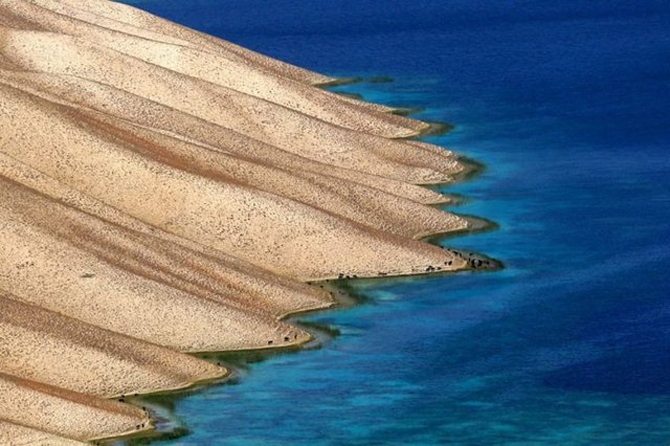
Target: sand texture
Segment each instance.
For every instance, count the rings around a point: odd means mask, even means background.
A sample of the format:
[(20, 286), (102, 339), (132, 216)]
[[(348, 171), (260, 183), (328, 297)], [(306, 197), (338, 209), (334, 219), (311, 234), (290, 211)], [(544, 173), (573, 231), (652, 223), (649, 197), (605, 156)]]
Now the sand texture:
[(0, 421), (0, 444), (5, 445), (11, 444), (24, 445), (49, 446), (80, 446), (86, 444), (82, 442), (51, 434), (28, 427), (11, 423), (6, 421)]
[(104, 438), (150, 429), (151, 421), (148, 415), (141, 409), (131, 405), (90, 395), (74, 392), (32, 381), (23, 379), (0, 373), (0, 420), (37, 429), (56, 435), (77, 440)]
[(71, 390), (111, 397), (150, 391), (157, 388), (176, 389), (185, 387), (195, 381), (218, 378), (226, 375), (226, 370), (188, 355), (102, 329), (36, 306), (23, 303), (7, 295), (0, 295), (0, 336), (10, 342), (0, 359), (0, 368), (5, 372), (21, 378), (30, 379)]
[(424, 243), (419, 239), (432, 234), (468, 230), (472, 222), (433, 206), (449, 199), (421, 185), (451, 182), (468, 171), (470, 165), (442, 147), (406, 139), (428, 130), (428, 124), (391, 113), (392, 108), (339, 95), (315, 87), (338, 80), (287, 64), (121, 4), (103, 0), (0, 0), (0, 444), (70, 444), (153, 429), (147, 412), (116, 400), (122, 396), (177, 389), (227, 376), (227, 369), (186, 354), (296, 346), (311, 340), (311, 334), (282, 320), (288, 314), (331, 307), (336, 302), (329, 292), (305, 283), (322, 279), (420, 274), (468, 269), (473, 262), (461, 254)]

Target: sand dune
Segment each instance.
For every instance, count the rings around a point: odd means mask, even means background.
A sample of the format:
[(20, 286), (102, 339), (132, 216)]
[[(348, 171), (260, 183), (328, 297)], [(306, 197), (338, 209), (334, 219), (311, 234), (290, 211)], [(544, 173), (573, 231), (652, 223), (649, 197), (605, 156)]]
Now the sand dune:
[[(76, 76), (58, 75), (43, 73), (0, 70), (1, 82), (44, 98), (50, 101), (104, 113), (114, 118), (121, 119), (212, 148), (238, 155), (257, 162), (263, 162), (284, 169), (317, 173), (361, 184), (395, 195), (425, 204), (444, 202), (444, 197), (428, 189), (377, 175), (333, 166), (309, 159), (254, 139), (230, 129), (212, 123), (147, 99), (107, 85), (86, 80)], [(426, 144), (426, 148), (435, 147)], [(442, 153), (445, 149), (437, 148)]]
[[(94, 16), (93, 23), (100, 24), (106, 28), (118, 30), (128, 34), (140, 36), (159, 41), (187, 45), (225, 57), (244, 62), (251, 67), (261, 67), (271, 70), (275, 75), (312, 85), (323, 85), (336, 83), (340, 80), (277, 60), (265, 56), (230, 42), (221, 40), (216, 38), (182, 26), (132, 7), (102, 0), (82, 2), (77, 0), (55, 1), (40, 0), (39, 5), (64, 13), (63, 5), (70, 6), (67, 14), (85, 21)], [(395, 109), (386, 105), (366, 102), (346, 97), (342, 99), (371, 110), (389, 112)]]
[(328, 292), (303, 282), (347, 276), (371, 277), (460, 270), (472, 266), (465, 256), (421, 242), (419, 237), (469, 228), (468, 220), (428, 205), (446, 201), (446, 197), (419, 185), (452, 181), (470, 167), (455, 154), (435, 145), (398, 138), (417, 135), (427, 124), (388, 113), (393, 108), (341, 96), (313, 87), (336, 79), (287, 64), (126, 6), (103, 0), (0, 0), (0, 444), (68, 444), (152, 429), (148, 415), (140, 409), (103, 398), (186, 387), (195, 382), (223, 377), (227, 370), (183, 353), (300, 346), (312, 338), (307, 332), (280, 319), (292, 313), (327, 308), (336, 302)]
[(12, 423), (6, 421), (0, 420), (0, 444), (7, 445), (13, 444), (22, 445), (53, 446), (74, 446), (87, 444), (84, 443), (47, 433), (43, 431)]
[(159, 162), (140, 155), (142, 141), (114, 139), (112, 134), (102, 134), (71, 110), (67, 110), (19, 91), (8, 88), (3, 90), (2, 108), (14, 118), (0, 123), (0, 131), (24, 134), (20, 144), (9, 141), (2, 150), (7, 154), (49, 175), (107, 203), (147, 223), (279, 273), (302, 279), (312, 279), (337, 276), (340, 272), (367, 275), (399, 269), (409, 271), (454, 260), (452, 255), (429, 245), (377, 231), (281, 196), (246, 187), (230, 178), (225, 182), (181, 170), (165, 162)]
[[(0, 203), (0, 222), (2, 242), (0, 249), (0, 286), (20, 299), (103, 328), (148, 341), (187, 351), (218, 351), (266, 346), (268, 340), (280, 341), (286, 336), (299, 341), (307, 338), (306, 334), (261, 313), (256, 314), (251, 304), (243, 308), (231, 299), (226, 302), (202, 298), (104, 261), (97, 256), (75, 245), (72, 240), (61, 238), (38, 220), (40, 211), (45, 211), (43, 218), (49, 218), (48, 209), (26, 191), (18, 190), (9, 183), (0, 184), (2, 195), (11, 199)], [(21, 203), (21, 207), (11, 204), (15, 200)]]
[(258, 65), (250, 65), (244, 61), (228, 58), (192, 47), (130, 34), (130, 30), (119, 31), (91, 23), (97, 18), (81, 14), (78, 9), (53, 1), (39, 0), (34, 3), (55, 7), (61, 13), (27, 2), (8, 2), (7, 7), (15, 16), (33, 22), (36, 29), (76, 36), (91, 42), (102, 41), (108, 48), (164, 68), (267, 100), (337, 125), (389, 137), (400, 137), (413, 136), (428, 127), (422, 122), (391, 114), (370, 111), (361, 105), (345, 100), (343, 96), (317, 89), (291, 79), (278, 76), (270, 70)]
[[(32, 199), (40, 199), (40, 206), (16, 208), (23, 211), (40, 210), (44, 217), (33, 221), (44, 224), (61, 236), (67, 235), (79, 248), (83, 248), (102, 259), (109, 259), (118, 265), (158, 281), (164, 281), (174, 287), (177, 282), (185, 291), (204, 293), (203, 297), (213, 298), (222, 295), (227, 299), (253, 299), (258, 309), (278, 316), (295, 311), (328, 307), (333, 301), (325, 292), (271, 273), (235, 258), (148, 225), (7, 156), (0, 152), (0, 175), (13, 183), (21, 184), (39, 193), (33, 195)], [(57, 203), (61, 203), (60, 212), (54, 211)], [(40, 197), (50, 197), (54, 204)], [(135, 244), (127, 242), (128, 238), (135, 240)], [(47, 208), (52, 212), (45, 215)], [(82, 218), (86, 223), (78, 223)]]
[[(126, 404), (35, 382), (0, 373), (0, 421), (22, 425), (56, 435), (78, 440), (85, 440), (109, 437), (151, 429), (151, 421), (146, 413), (139, 408)], [(10, 444), (15, 444), (16, 439), (10, 439)]]
[(234, 54), (243, 59), (248, 61), (250, 65), (258, 65), (272, 68), (276, 74), (310, 84), (318, 84), (334, 82), (336, 79), (270, 58), (230, 42), (219, 39), (182, 26), (145, 12), (133, 7), (103, 0), (65, 0), (60, 3), (91, 12), (99, 17), (111, 19), (119, 23), (130, 25), (136, 28), (149, 30), (156, 33), (182, 39), (190, 42), (199, 48), (203, 48), (213, 52), (225, 55)]
[[(320, 169), (311, 169), (306, 172), (289, 162), (269, 156), (267, 144), (255, 149), (256, 156), (249, 154), (256, 142), (231, 136), (220, 128), (179, 114), (177, 119), (171, 119), (172, 113), (160, 113), (160, 109), (150, 116), (151, 109), (139, 101), (127, 101), (125, 110), (142, 110), (142, 114), (130, 122), (116, 110), (110, 118), (108, 109), (103, 113), (93, 113), (78, 106), (71, 113), (82, 112), (92, 125), (98, 125), (102, 131), (112, 132), (122, 138), (143, 142), (143, 154), (190, 172), (224, 180), (234, 178), (237, 182), (268, 192), (284, 196), (370, 226), (403, 236), (412, 237), (422, 234), (464, 229), (465, 221), (431, 207), (421, 205), (377, 188), (351, 181), (343, 182), (339, 178), (324, 174), (327, 166), (319, 165)], [(35, 77), (5, 76), (9, 84), (25, 90)], [(148, 129), (144, 127), (158, 122), (160, 129)], [(41, 89), (41, 97), (53, 98), (53, 91), (48, 95)], [(231, 143), (231, 139), (240, 140), (244, 147)], [(192, 141), (195, 137), (199, 139), (195, 145)], [(168, 126), (161, 123), (177, 123)], [(47, 88), (40, 82), (39, 87)], [(167, 129), (171, 135), (164, 134)]]
[(17, 377), (33, 380), (70, 390), (106, 397), (147, 392), (157, 388), (174, 389), (186, 387), (195, 382), (223, 377), (226, 370), (209, 363), (181, 353), (104, 330), (35, 306), (22, 303), (8, 295), (0, 294), (0, 337), (12, 343), (6, 347), (6, 354), (0, 357), (0, 369)]
[[(49, 33), (15, 30), (11, 28), (0, 28), (0, 40), (4, 49), (3, 57), (16, 69), (74, 75), (112, 86), (169, 106), (291, 152), (313, 159), (342, 167), (365, 172), (375, 172), (380, 175), (412, 183), (436, 183), (449, 181), (453, 175), (463, 171), (463, 166), (448, 152), (430, 151), (402, 141), (387, 139), (360, 131), (340, 127), (247, 94), (161, 68), (147, 62), (80, 39)], [(132, 71), (132, 78), (125, 75)]]

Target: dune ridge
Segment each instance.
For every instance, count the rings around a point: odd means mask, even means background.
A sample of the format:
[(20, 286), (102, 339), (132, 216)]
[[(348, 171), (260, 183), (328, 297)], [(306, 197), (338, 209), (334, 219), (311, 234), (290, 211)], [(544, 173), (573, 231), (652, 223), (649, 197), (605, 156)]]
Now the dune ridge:
[[(237, 59), (194, 48), (185, 43), (165, 42), (158, 36), (136, 36), (135, 30), (119, 29), (98, 26), (92, 23), (97, 18), (82, 14), (81, 10), (50, 0), (33, 0), (35, 4), (28, 2), (11, 2), (11, 12), (32, 23), (35, 29), (76, 36), (89, 41), (105, 41), (105, 47), (161, 67), (265, 99), (338, 125), (351, 128), (369, 125), (369, 130), (388, 137), (412, 136), (425, 129), (427, 125), (419, 121), (392, 114), (374, 113), (363, 105), (348, 101), (342, 96), (323, 90), (315, 89), (289, 78), (276, 76), (272, 70)], [(243, 78), (239, 76), (240, 71), (246, 73)]]
[(421, 185), (451, 182), (468, 171), (469, 164), (447, 149), (405, 138), (419, 135), (429, 127), (426, 123), (391, 113), (393, 108), (335, 94), (316, 86), (337, 83), (336, 79), (282, 62), (130, 7), (105, 0), (0, 0), (0, 444), (71, 444), (152, 430), (150, 414), (125, 402), (124, 396), (185, 388), (196, 383), (226, 378), (228, 370), (185, 353), (299, 346), (312, 339), (309, 333), (283, 320), (289, 314), (332, 307), (337, 302), (329, 292), (306, 282), (352, 277), (373, 277), (464, 270), (476, 264), (465, 255), (421, 242), (422, 236), (470, 229), (471, 221), (430, 205), (447, 202), (448, 198)]
[(87, 444), (81, 442), (48, 433), (18, 424), (11, 423), (6, 421), (0, 421), (0, 444), (18, 444), (22, 445), (27, 444), (42, 446), (79, 446)]

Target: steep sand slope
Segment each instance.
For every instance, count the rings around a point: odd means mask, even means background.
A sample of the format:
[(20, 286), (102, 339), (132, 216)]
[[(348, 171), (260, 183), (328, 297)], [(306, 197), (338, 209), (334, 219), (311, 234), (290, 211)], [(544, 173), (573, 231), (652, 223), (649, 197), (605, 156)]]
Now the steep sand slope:
[[(35, 24), (33, 28), (81, 37), (89, 41), (97, 41), (118, 52), (144, 60), (152, 64), (267, 100), (337, 125), (389, 137), (401, 137), (412, 136), (426, 129), (427, 125), (422, 122), (391, 114), (372, 112), (364, 107), (344, 100), (342, 96), (322, 90), (315, 89), (294, 80), (278, 76), (268, 69), (187, 46), (159, 41), (111, 29), (91, 23), (97, 18), (82, 14), (80, 9), (69, 7), (53, 0), (32, 0), (46, 8), (27, 2), (5, 1), (6, 7), (17, 17)], [(59, 12), (49, 9), (55, 7)]]
[[(151, 428), (151, 421), (144, 411), (134, 406), (79, 393), (0, 373), (0, 420), (33, 428), (46, 432), (78, 440), (102, 438), (140, 431)], [(12, 439), (9, 444), (15, 444), (16, 439)]]
[(254, 66), (268, 67), (274, 71), (276, 75), (290, 78), (305, 83), (314, 84), (329, 83), (335, 81), (336, 79), (270, 58), (237, 45), (179, 25), (130, 6), (104, 0), (63, 0), (61, 4), (87, 11), (98, 17), (97, 24), (103, 19), (110, 19), (120, 24), (131, 25), (134, 29), (147, 30), (157, 34), (190, 42), (196, 47), (228, 57), (234, 55)]
[[(234, 180), (242, 184), (289, 198), (372, 227), (408, 237), (432, 233), (463, 229), (467, 226), (466, 221), (455, 216), (355, 182), (344, 182), (335, 177), (321, 173), (327, 170), (324, 165), (320, 172), (312, 171), (304, 172), (288, 164), (280, 167), (275, 163), (260, 156), (250, 157), (246, 150), (235, 150), (238, 146), (225, 142), (216, 128), (199, 136), (197, 121), (193, 127), (185, 127), (189, 123), (187, 115), (178, 121), (184, 133), (167, 135), (117, 118), (77, 107), (72, 113), (81, 112), (81, 119), (100, 128), (101, 132), (113, 133), (120, 138), (141, 146), (138, 150), (144, 155), (189, 172), (224, 181)], [(197, 136), (218, 142), (224, 147), (190, 143)], [(24, 89), (30, 79), (13, 77), (11, 84)], [(144, 111), (143, 116), (134, 121), (142, 124), (146, 122), (147, 108), (131, 108)], [(53, 93), (45, 95), (53, 100)], [(158, 122), (175, 122), (163, 119)], [(220, 138), (211, 138), (217, 134)]]
[[(228, 153), (234, 154), (256, 162), (266, 163), (286, 170), (316, 173), (365, 185), (381, 191), (426, 204), (444, 202), (444, 197), (428, 189), (377, 175), (353, 170), (340, 168), (285, 151), (232, 130), (212, 123), (139, 96), (106, 85), (69, 75), (57, 75), (46, 73), (0, 70), (1, 81), (13, 87), (27, 91), (54, 102), (102, 112), (114, 118), (125, 120), (177, 137)], [(447, 150), (438, 148), (442, 153)], [(429, 149), (435, 146), (425, 145)]]
[[(311, 116), (282, 107), (277, 104), (196, 78), (177, 73), (81, 39), (47, 33), (0, 28), (0, 40), (2, 44), (4, 60), (24, 70), (74, 75), (113, 86), (193, 115), (294, 153), (342, 167), (376, 174), (413, 183), (436, 183), (448, 181), (457, 174), (464, 168), (450, 152), (439, 152), (421, 148), (403, 141), (393, 140), (333, 125)], [(126, 76), (132, 71), (133, 77)]]
[(22, 303), (7, 295), (0, 292), (0, 338), (7, 340), (0, 358), (0, 370), (18, 377), (37, 381), (75, 391), (111, 397), (121, 395), (147, 392), (157, 388), (172, 389), (183, 388), (194, 382), (224, 377), (227, 370), (178, 352), (123, 336), (35, 306)]
[(84, 443), (47, 433), (35, 429), (1, 420), (0, 421), (0, 444), (5, 445), (12, 445), (10, 444), (23, 445), (50, 446), (80, 446), (86, 444)]
[(444, 201), (445, 197), (418, 184), (449, 182), (469, 168), (452, 152), (430, 144), (393, 138), (413, 135), (427, 127), (422, 122), (387, 114), (391, 108), (343, 97), (312, 87), (336, 80), (275, 60), (129, 7), (104, 0), (0, 0), (0, 444), (66, 444), (152, 429), (146, 412), (102, 397), (173, 389), (224, 376), (225, 369), (181, 353), (297, 346), (312, 338), (307, 332), (279, 319), (291, 313), (332, 307), (334, 299), (328, 292), (301, 282), (323, 278), (413, 274), (465, 269), (474, 266), (465, 256), (418, 241), (423, 235), (467, 229), (467, 220), (427, 205)]
[(79, 248), (129, 271), (204, 297), (245, 302), (257, 310), (279, 316), (290, 312), (328, 307), (332, 302), (332, 297), (323, 291), (266, 271), (235, 258), (148, 225), (11, 158), (0, 152), (0, 175), (8, 180), (9, 184), (16, 183), (26, 186), (27, 190), (15, 186), (14, 190), (27, 194), (32, 189), (31, 200), (38, 200), (39, 206), (22, 205), (16, 209), (24, 213), (37, 212), (30, 220), (35, 223), (40, 224), (59, 237), (71, 240)]
[[(28, 192), (12, 187), (11, 183), (0, 184), (0, 190), (7, 201), (0, 204), (0, 240), (0, 288), (11, 291), (17, 298), (95, 325), (133, 337), (187, 351), (217, 351), (265, 346), (268, 340), (281, 341), (286, 335), (297, 342), (308, 337), (305, 333), (277, 321), (265, 314), (253, 312), (253, 306), (242, 307), (232, 300), (227, 302), (205, 299), (106, 262), (76, 245), (72, 239), (62, 239), (33, 218), (25, 209), (42, 204), (30, 197)], [(21, 202), (20, 207), (12, 203)]]
[(13, 119), (0, 120), (0, 132), (23, 134), (19, 145), (10, 138), (0, 150), (9, 155), (137, 218), (167, 231), (220, 250), (273, 271), (299, 278), (317, 278), (337, 276), (340, 272), (371, 276), (377, 273), (413, 272), (454, 260), (453, 255), (432, 246), (360, 225), (287, 198), (247, 187), (229, 179), (225, 182), (184, 171), (142, 156), (137, 146), (141, 141), (128, 141), (98, 131), (71, 111), (11, 88), (0, 88), (3, 112)]

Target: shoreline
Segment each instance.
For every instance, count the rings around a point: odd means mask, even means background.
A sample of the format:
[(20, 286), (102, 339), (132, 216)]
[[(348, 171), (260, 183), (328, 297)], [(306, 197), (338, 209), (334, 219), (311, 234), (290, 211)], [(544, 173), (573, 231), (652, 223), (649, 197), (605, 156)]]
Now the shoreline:
[[(479, 270), (470, 266), (455, 270), (427, 270), (419, 268), (408, 271), (399, 271), (376, 275), (351, 277), (332, 276), (299, 280), (303, 283), (326, 290), (330, 295), (333, 301), (325, 306), (289, 312), (276, 319), (305, 330), (311, 338), (300, 342), (254, 348), (236, 349), (214, 352), (188, 352), (188, 354), (201, 358), (225, 368), (228, 372), (221, 377), (195, 381), (179, 388), (158, 390), (154, 392), (132, 395), (130, 399), (148, 400), (158, 399), (171, 401), (180, 399), (213, 385), (227, 385), (240, 382), (244, 376), (239, 375), (240, 369), (239, 364), (231, 363), (230, 358), (236, 358), (246, 364), (260, 362), (274, 356), (288, 354), (297, 354), (307, 349), (323, 347), (328, 340), (338, 335), (338, 331), (325, 327), (316, 327), (299, 320), (300, 317), (345, 309), (364, 304), (368, 300), (365, 296), (355, 292), (349, 283), (355, 281), (391, 282), (397, 280), (425, 277), (435, 277), (466, 272), (494, 272), (504, 268), (503, 263), (480, 253), (469, 253), (469, 259), (485, 259), (493, 264), (489, 267)], [(469, 222), (468, 228), (415, 235), (415, 239), (420, 240), (449, 251), (461, 252), (440, 246), (437, 242), (444, 239), (477, 233), (495, 231), (499, 226), (493, 221), (470, 215), (455, 214)], [(111, 444), (116, 441), (133, 440), (153, 442), (181, 438), (188, 435), (188, 427), (186, 431), (177, 433), (158, 433), (153, 429), (140, 432), (130, 432), (121, 436), (94, 440), (103, 444)], [(420, 185), (428, 188), (452, 185), (473, 180), (487, 169), (485, 165), (459, 153), (459, 158), (466, 168), (454, 176), (452, 181), (426, 184)], [(444, 123), (425, 122), (428, 126), (416, 135), (403, 138), (411, 140), (424, 137), (442, 135), (453, 129), (452, 125)], [(466, 201), (467, 197), (444, 193), (445, 201), (428, 204), (436, 207), (457, 205)], [(365, 82), (365, 78), (350, 78), (319, 86), (320, 88)], [(409, 114), (413, 113), (412, 109), (407, 109)], [(321, 335), (326, 330), (328, 335)]]
[[(246, 366), (280, 355), (298, 354), (305, 350), (324, 347), (329, 340), (339, 335), (339, 330), (317, 324), (304, 323), (300, 317), (342, 310), (364, 304), (371, 299), (353, 289), (351, 282), (365, 282), (390, 283), (394, 281), (416, 278), (439, 277), (467, 272), (495, 272), (505, 268), (501, 261), (477, 252), (468, 252), (468, 259), (490, 261), (492, 266), (479, 269), (470, 267), (457, 270), (421, 271), (375, 276), (364, 276), (352, 278), (328, 277), (301, 281), (310, 286), (325, 290), (331, 295), (332, 303), (319, 308), (311, 308), (288, 313), (276, 318), (302, 329), (308, 333), (310, 338), (301, 342), (282, 345), (215, 352), (193, 352), (189, 354), (225, 368), (228, 372), (224, 377), (192, 382), (186, 386), (174, 389), (163, 389), (148, 393), (134, 395), (128, 400), (137, 406), (143, 402), (156, 400), (172, 402), (189, 396), (212, 385), (220, 385), (241, 384), (246, 374), (251, 372)], [(491, 220), (468, 215), (459, 214), (463, 219), (477, 223), (467, 229), (433, 233), (416, 237), (421, 240), (446, 250), (463, 254), (463, 251), (440, 246), (438, 242), (445, 239), (471, 234), (495, 231), (500, 227)], [(106, 445), (119, 441), (135, 439), (144, 444), (182, 438), (189, 435), (188, 427), (178, 427), (176, 432), (171, 431), (160, 433), (154, 430), (127, 434), (122, 436), (102, 439), (101, 444)], [(458, 183), (471, 180), (486, 169), (485, 165), (467, 158), (476, 168), (452, 183), (441, 183), (442, 187)], [(132, 401), (138, 398), (139, 404)]]
[[(418, 138), (444, 134), (453, 126), (405, 117), (411, 110), (367, 102), (314, 87), (355, 82), (359, 79), (337, 79), (281, 62), (124, 5), (102, 0), (33, 0), (0, 6), (7, 26), (0, 30), (6, 44), (0, 50), (0, 94), (8, 111), (0, 126), (9, 139), (0, 150), (0, 192), (8, 198), (0, 203), (0, 244), (8, 255), (0, 257), (0, 337), (12, 360), (0, 360), (8, 394), (0, 408), (0, 419), (77, 440), (145, 437), (153, 425), (146, 412), (126, 402), (136, 398), (187, 393), (209, 385), (237, 380), (234, 368), (202, 359), (260, 357), (321, 346), (335, 331), (299, 322), (300, 316), (362, 302), (345, 279), (372, 280), (498, 269), (503, 264), (480, 254), (430, 245), (425, 241), (493, 228), (487, 221), (438, 208), (464, 200), (429, 187), (465, 181), (477, 175), (485, 166)], [(48, 399), (66, 414), (74, 401), (81, 406), (84, 423), (58, 415), (51, 419), (31, 415)], [(17, 415), (12, 408), (31, 396), (29, 409)], [(391, 77), (367, 78), (370, 83), (392, 82)], [(132, 82), (127, 79), (129, 69), (137, 74)]]

